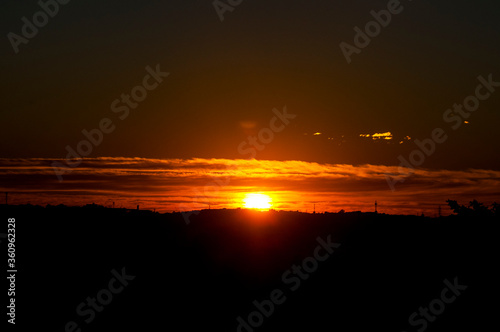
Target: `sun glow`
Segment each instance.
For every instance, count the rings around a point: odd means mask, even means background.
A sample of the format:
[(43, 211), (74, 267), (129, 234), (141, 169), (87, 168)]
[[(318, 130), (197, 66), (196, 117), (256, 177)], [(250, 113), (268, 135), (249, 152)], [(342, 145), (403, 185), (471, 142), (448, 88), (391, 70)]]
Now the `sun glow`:
[(244, 199), (243, 200), (245, 209), (246, 208), (257, 209), (261, 210), (270, 209), (272, 200), (270, 196), (264, 194), (252, 193), (250, 194), (246, 194)]

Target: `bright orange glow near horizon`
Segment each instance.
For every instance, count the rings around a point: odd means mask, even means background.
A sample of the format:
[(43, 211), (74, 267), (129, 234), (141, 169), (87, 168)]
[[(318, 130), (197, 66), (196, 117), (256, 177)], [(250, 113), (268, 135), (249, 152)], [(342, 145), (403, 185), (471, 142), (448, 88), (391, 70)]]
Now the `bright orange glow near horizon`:
[[(326, 164), (293, 160), (288, 161), (233, 159), (159, 159), (111, 157), (83, 158), (81, 165), (64, 171), (60, 183), (55, 174), (53, 162), (64, 162), (63, 160), (46, 158), (14, 159), (0, 158), (0, 193), (8, 192), (8, 204), (18, 204), (82, 206), (93, 203), (109, 207), (135, 209), (139, 205), (141, 210), (145, 209), (154, 210), (162, 213), (196, 211), (208, 208), (223, 209), (249, 208), (259, 211), (273, 209), (279, 211), (322, 212), (355, 211), (374, 212), (374, 201), (378, 201), (378, 212), (382, 213), (438, 216), (440, 204), (443, 214), (452, 214), (451, 210), (446, 208), (446, 199), (456, 200), (463, 204), (476, 199), (489, 205), (499, 201), (500, 171), (472, 169), (467, 171), (449, 170), (415, 169), (411, 183), (399, 182), (395, 184), (395, 191), (391, 191), (387, 176), (400, 173), (399, 166), (370, 165)], [(103, 186), (103, 175), (107, 180)], [(258, 193), (265, 196), (253, 196)]]
[(246, 194), (244, 199), (243, 200), (245, 209), (246, 208), (264, 210), (271, 208), (272, 204), (271, 205), (272, 200), (270, 196), (264, 194), (258, 193), (248, 193), (250, 194)]

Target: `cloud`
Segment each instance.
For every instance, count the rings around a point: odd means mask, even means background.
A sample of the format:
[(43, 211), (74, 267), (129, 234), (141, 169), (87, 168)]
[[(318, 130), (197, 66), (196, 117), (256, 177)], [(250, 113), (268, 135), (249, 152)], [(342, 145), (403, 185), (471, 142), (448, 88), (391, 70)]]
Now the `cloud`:
[(323, 164), (293, 160), (286, 161), (231, 159), (161, 159), (105, 157), (83, 159), (81, 164), (63, 177), (65, 181), (59, 182), (51, 166), (53, 161), (65, 162), (59, 159), (34, 158), (26, 159), (0, 159), (0, 190), (14, 193), (10, 196), (19, 203), (60, 204), (77, 204), (117, 200), (129, 205), (139, 203), (147, 207), (154, 206), (161, 210), (178, 210), (179, 203), (192, 208), (199, 208), (211, 202), (216, 207), (236, 207), (243, 192), (264, 191), (273, 193), (277, 207), (285, 209), (306, 209), (313, 201), (319, 209), (330, 210), (338, 209), (371, 211), (374, 200), (379, 201), (379, 210), (394, 213), (416, 213), (422, 211), (431, 212), (448, 199), (463, 201), (477, 199), (489, 203), (495, 200), (499, 201), (500, 171), (472, 169), (459, 171), (418, 169), (392, 192), (386, 182), (385, 174), (398, 174), (398, 166), (369, 165)]
[(360, 134), (360, 137), (367, 138), (371, 138), (374, 140), (381, 140), (379, 139), (388, 140), (392, 140), (393, 138), (393, 136), (391, 132), (386, 132), (382, 133), (366, 134)]

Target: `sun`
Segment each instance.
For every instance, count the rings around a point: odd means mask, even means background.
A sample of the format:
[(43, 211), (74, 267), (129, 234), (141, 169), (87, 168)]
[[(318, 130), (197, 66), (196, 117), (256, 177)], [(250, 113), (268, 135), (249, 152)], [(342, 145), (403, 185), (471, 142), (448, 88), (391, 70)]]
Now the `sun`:
[(264, 210), (270, 208), (272, 200), (270, 196), (264, 194), (254, 193), (248, 193), (250, 194), (246, 194), (244, 200), (243, 198), (244, 206), (245, 208), (256, 209)]

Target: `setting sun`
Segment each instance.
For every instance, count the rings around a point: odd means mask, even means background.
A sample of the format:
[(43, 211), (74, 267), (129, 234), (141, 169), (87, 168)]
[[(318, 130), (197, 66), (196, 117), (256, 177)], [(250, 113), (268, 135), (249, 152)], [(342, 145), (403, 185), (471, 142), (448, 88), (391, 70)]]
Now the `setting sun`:
[(270, 209), (272, 200), (270, 196), (263, 194), (259, 194), (253, 193), (251, 194), (246, 194), (244, 200), (243, 199), (245, 208), (258, 209)]

